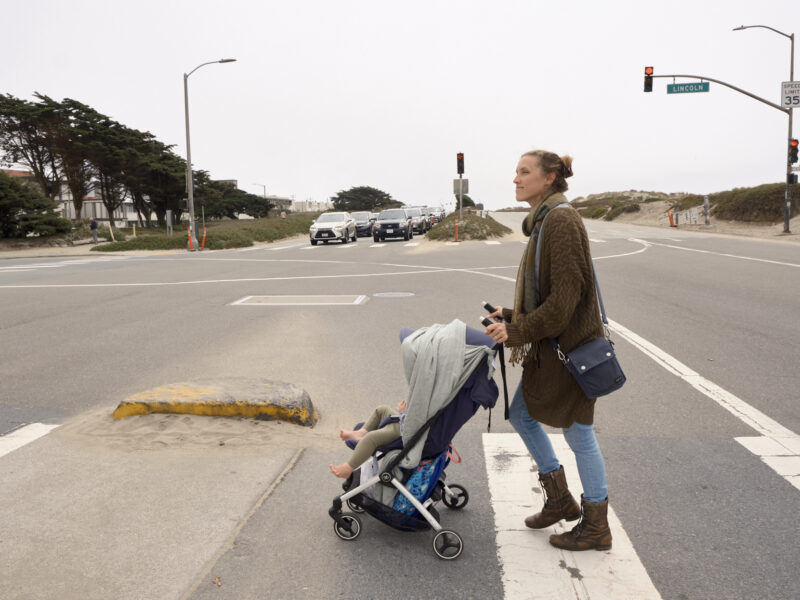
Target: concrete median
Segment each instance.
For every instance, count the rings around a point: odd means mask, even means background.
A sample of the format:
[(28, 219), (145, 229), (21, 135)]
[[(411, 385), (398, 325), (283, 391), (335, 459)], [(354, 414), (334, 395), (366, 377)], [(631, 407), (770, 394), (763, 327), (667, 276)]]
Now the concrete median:
[(281, 420), (312, 428), (317, 423), (318, 415), (307, 392), (291, 383), (246, 377), (231, 377), (181, 382), (155, 388), (129, 396), (120, 402), (113, 415), (114, 419), (153, 413), (171, 413), (213, 416), (235, 416), (266, 420)]

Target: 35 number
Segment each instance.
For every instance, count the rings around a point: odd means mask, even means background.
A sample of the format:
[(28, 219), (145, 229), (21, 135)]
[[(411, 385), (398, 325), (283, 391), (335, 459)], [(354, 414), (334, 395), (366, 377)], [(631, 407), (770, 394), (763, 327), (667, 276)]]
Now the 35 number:
[(796, 96), (785, 96), (784, 105), (787, 106), (793, 106), (800, 105), (800, 96), (794, 95)]

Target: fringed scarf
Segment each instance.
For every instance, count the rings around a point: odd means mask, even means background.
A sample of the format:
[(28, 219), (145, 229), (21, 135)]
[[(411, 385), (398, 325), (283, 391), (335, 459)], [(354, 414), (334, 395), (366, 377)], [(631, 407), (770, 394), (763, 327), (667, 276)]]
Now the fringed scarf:
[[(517, 275), (513, 311), (513, 321), (517, 321), (519, 315), (532, 313), (537, 306), (535, 274), (535, 258), (537, 241), (541, 224), (545, 216), (554, 206), (568, 201), (562, 193), (553, 192), (542, 201), (537, 207), (533, 208), (523, 222), (522, 230), (529, 240), (523, 253)], [(513, 364), (523, 364), (530, 359), (535, 359), (538, 353), (539, 343), (529, 342), (521, 346), (512, 347), (509, 362)]]

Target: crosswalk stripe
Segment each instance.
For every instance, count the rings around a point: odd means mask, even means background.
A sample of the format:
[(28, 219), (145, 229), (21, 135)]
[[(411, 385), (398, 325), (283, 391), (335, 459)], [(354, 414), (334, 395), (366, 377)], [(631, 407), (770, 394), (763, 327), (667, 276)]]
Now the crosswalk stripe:
[(58, 426), (57, 425), (38, 423), (34, 423), (20, 428), (0, 437), (0, 457), (5, 455), (45, 435)]
[[(608, 510), (608, 521), (613, 536), (612, 549), (608, 551), (569, 552), (552, 547), (548, 541), (549, 535), (569, 530), (562, 522), (544, 530), (530, 530), (523, 525), (525, 517), (540, 510), (543, 502), (541, 494), (531, 494), (540, 490), (534, 464), (520, 436), (516, 434), (482, 433), (486, 466), (497, 535), (497, 554), (502, 565), (505, 600), (568, 598), (591, 599), (595, 600), (628, 598), (640, 600), (656, 600), (661, 598), (640, 560), (611, 505)], [(566, 473), (570, 489), (576, 491), (581, 489), (575, 458), (563, 435), (549, 434), (550, 439)]]
[(488, 245), (498, 245), (502, 243), (498, 241), (497, 241), (485, 241), (484, 243)]
[(605, 243), (606, 241), (607, 240), (589, 238), (590, 243), (591, 242), (598, 243)]

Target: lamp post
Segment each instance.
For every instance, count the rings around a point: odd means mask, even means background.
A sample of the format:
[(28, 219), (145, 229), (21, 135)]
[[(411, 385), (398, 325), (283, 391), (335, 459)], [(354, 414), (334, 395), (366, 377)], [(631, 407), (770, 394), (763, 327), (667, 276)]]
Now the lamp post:
[[(784, 225), (784, 233), (789, 235), (790, 231), (791, 203), (791, 186), (792, 164), (789, 155), (789, 147), (792, 137), (792, 131), (793, 109), (790, 105), (788, 108), (788, 136), (786, 148), (786, 158), (787, 172), (785, 194)], [(794, 81), (793, 75), (794, 55), (794, 34), (787, 34), (768, 26), (762, 25), (757, 25), (745, 26), (743, 25), (733, 29), (736, 31), (752, 28), (764, 28), (772, 31), (789, 39), (791, 43), (790, 70), (790, 74), (789, 81)]]
[(200, 64), (188, 73), (184, 73), (185, 124), (186, 130), (186, 182), (188, 205), (190, 216), (190, 233), (192, 250), (198, 250), (195, 216), (193, 189), (192, 164), (191, 158), (190, 137), (189, 111), (188, 104), (188, 79), (190, 75), (200, 68), (209, 64), (234, 62), (237, 60), (228, 58), (216, 61), (212, 61)]

